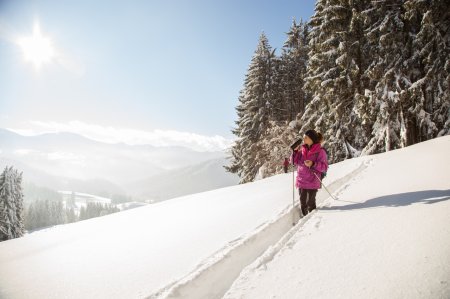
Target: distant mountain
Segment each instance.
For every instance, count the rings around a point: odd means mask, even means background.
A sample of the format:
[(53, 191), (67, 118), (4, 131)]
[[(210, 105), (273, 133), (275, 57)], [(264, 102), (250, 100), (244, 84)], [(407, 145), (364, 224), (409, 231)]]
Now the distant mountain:
[[(145, 199), (166, 199), (176, 196), (198, 192), (231, 185), (237, 183), (236, 176), (225, 172), (222, 166), (227, 163), (224, 152), (199, 152), (181, 147), (156, 147), (148, 145), (140, 145), (134, 146), (123, 144), (111, 144), (95, 141), (73, 133), (51, 133), (34, 136), (25, 136), (0, 128), (0, 167), (12, 165), (24, 172), (24, 179), (37, 185), (57, 190), (70, 190), (106, 196), (113, 194), (138, 194)], [(174, 181), (177, 186), (173, 187)]]
[(215, 159), (179, 169), (172, 170), (128, 185), (127, 190), (131, 191), (133, 196), (143, 199), (149, 199), (155, 201), (160, 201), (184, 195), (192, 194), (238, 184), (239, 178), (237, 175), (226, 172), (223, 166), (229, 163), (224, 157), (220, 159)]
[(225, 157), (223, 152), (197, 152), (183, 147), (155, 147), (147, 145), (134, 146), (123, 144), (111, 144), (99, 142), (71, 133), (53, 133), (34, 136), (23, 136), (7, 130), (0, 129), (0, 158), (9, 159), (21, 162), (36, 169), (42, 170), (51, 175), (61, 176), (85, 180), (90, 179), (101, 179), (111, 181), (120, 185), (124, 183), (134, 181), (164, 172), (166, 170), (188, 166), (212, 159)]
[(75, 190), (79, 192), (90, 193), (100, 196), (109, 196), (117, 194), (126, 194), (125, 190), (121, 187), (107, 180), (95, 179), (90, 179), (84, 180), (52, 175), (49, 174), (42, 170), (39, 170), (29, 166), (22, 162), (3, 158), (1, 153), (0, 155), (0, 170), (2, 171), (7, 166), (13, 166), (21, 172), (23, 172), (23, 177), (25, 184), (30, 184), (51, 189), (55, 191), (62, 190)]

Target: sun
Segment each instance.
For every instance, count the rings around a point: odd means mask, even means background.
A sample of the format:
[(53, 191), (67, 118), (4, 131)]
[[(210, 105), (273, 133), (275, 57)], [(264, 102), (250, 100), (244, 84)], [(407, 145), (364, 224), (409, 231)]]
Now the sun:
[(39, 23), (36, 22), (33, 27), (33, 32), (31, 36), (21, 37), (17, 39), (17, 43), (21, 49), (24, 57), (25, 61), (32, 64), (37, 71), (45, 64), (51, 62), (55, 55), (55, 50), (52, 41), (49, 37), (44, 36), (41, 31)]

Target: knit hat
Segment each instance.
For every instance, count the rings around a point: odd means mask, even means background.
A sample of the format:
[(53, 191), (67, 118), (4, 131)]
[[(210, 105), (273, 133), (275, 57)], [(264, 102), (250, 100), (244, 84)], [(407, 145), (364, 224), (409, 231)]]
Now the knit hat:
[(314, 130), (309, 130), (305, 132), (305, 135), (309, 137), (313, 142), (315, 145), (315, 143), (319, 143), (319, 137), (316, 131)]

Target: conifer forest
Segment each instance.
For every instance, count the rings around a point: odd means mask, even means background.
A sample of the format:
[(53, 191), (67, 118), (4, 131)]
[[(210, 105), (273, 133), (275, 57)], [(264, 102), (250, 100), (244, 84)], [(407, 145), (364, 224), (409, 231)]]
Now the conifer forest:
[(236, 110), (238, 118), (232, 133), (238, 138), (231, 150), (231, 160), (227, 170), (239, 174), (241, 184), (282, 172), (283, 159), (291, 155), (290, 144), (300, 137), (307, 129), (314, 129), (323, 134), (329, 162), (334, 163), (350, 158), (383, 152), (404, 147), (450, 133), (450, 12), (449, 1), (442, 0), (317, 0), (314, 13), (309, 22), (293, 21), (291, 28), (287, 30), (285, 42), (279, 54), (270, 45), (267, 36), (262, 33), (246, 73)]

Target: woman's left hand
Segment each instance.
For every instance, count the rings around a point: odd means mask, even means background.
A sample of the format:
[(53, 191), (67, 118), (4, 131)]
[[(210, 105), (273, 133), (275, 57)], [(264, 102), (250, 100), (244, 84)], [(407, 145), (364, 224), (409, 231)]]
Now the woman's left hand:
[(309, 160), (305, 160), (304, 163), (309, 169), (313, 164), (313, 161)]

